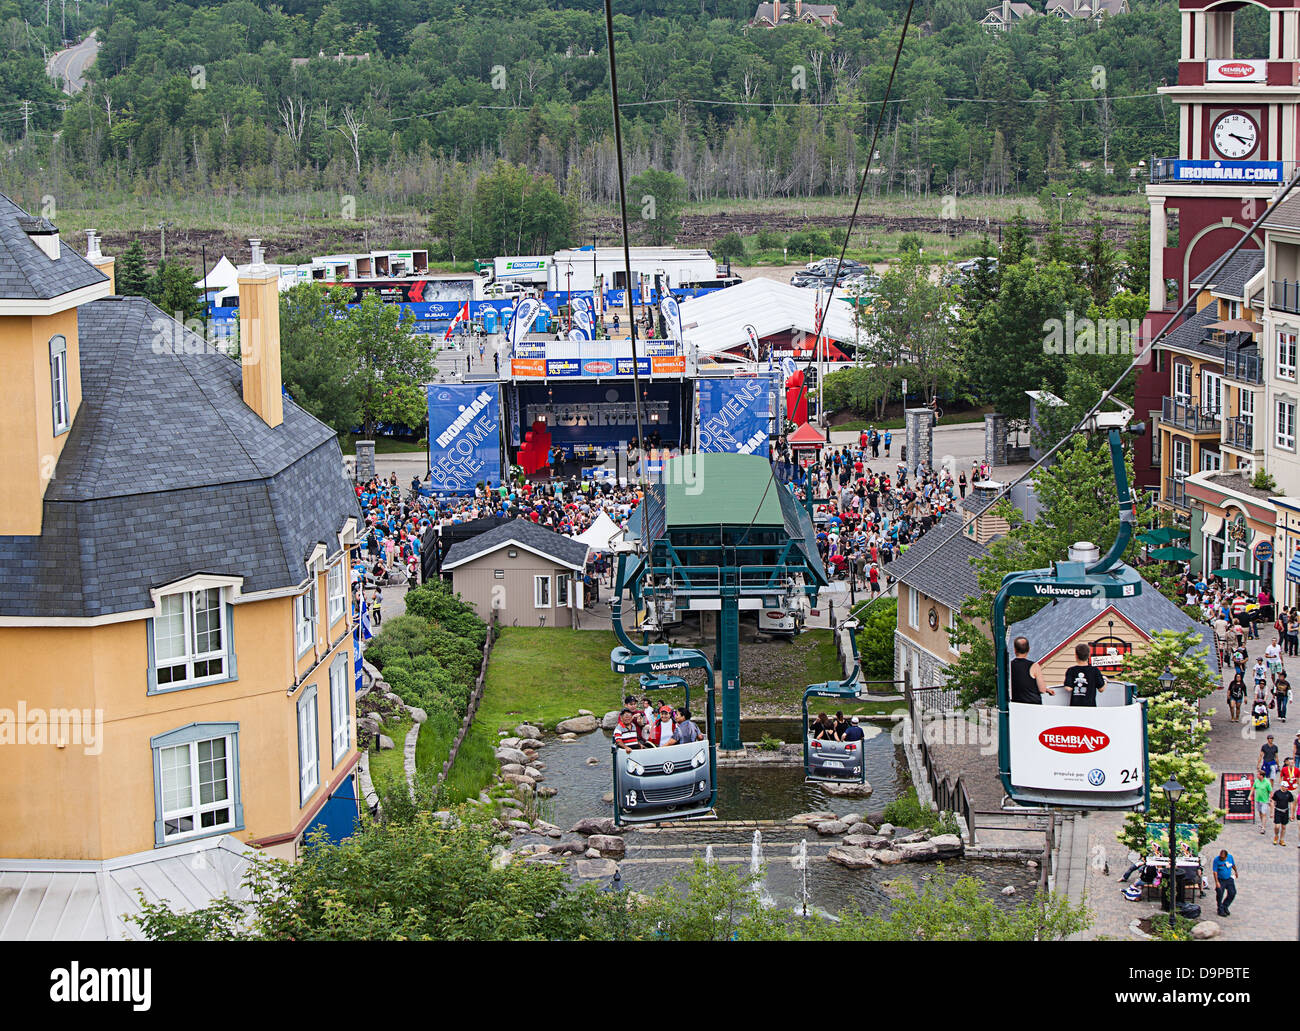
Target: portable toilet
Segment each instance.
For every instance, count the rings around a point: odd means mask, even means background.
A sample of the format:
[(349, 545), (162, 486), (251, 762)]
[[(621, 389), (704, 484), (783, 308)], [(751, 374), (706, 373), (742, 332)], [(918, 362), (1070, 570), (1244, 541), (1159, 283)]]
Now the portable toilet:
[(489, 334), (493, 334), (497, 332), (497, 314), (495, 309), (491, 307), (487, 307), (483, 313), (484, 331)]

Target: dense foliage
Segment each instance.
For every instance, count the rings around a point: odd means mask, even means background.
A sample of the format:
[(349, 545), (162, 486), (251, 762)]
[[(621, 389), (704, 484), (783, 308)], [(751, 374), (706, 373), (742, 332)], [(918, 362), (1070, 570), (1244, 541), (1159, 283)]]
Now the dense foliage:
[[(23, 180), (54, 168), (81, 181), (166, 188), (250, 189), (324, 187), (432, 204), (448, 182), (468, 204), (476, 178), (499, 158), (549, 178), (571, 203), (613, 201), (616, 185), (603, 15), (597, 0), (563, 0), (543, 8), (492, 0), (466, 5), (446, 0), (295, 0), (268, 6), (245, 1), (137, 0), (82, 5), (82, 29), (95, 22), (103, 45), (86, 89), (66, 105), (42, 72), (42, 40), (22, 24), (43, 22), (43, 7), (34, 0), (0, 2), (0, 85), (5, 86), (0, 135), (12, 142), (23, 135), (20, 100), (33, 100), (30, 140), (14, 167)], [(932, 0), (915, 13), (881, 135), (872, 190), (997, 194), (1071, 179), (1104, 191), (1129, 188), (1128, 169), (1153, 153), (1175, 153), (1177, 107), (1153, 95), (1162, 79), (1174, 80), (1179, 49), (1177, 5), (1135, 0), (1133, 13), (1090, 24), (1037, 16), (1001, 34), (979, 26), (988, 0)], [(755, 0), (633, 0), (614, 5), (629, 176), (655, 167), (681, 176), (689, 198), (841, 195), (857, 184), (906, 6), (899, 0), (839, 4), (840, 28), (792, 25), (773, 30), (750, 26)], [(1263, 49), (1262, 25), (1243, 15), (1237, 33), (1240, 55)], [(1080, 165), (1105, 160), (1115, 175)]]

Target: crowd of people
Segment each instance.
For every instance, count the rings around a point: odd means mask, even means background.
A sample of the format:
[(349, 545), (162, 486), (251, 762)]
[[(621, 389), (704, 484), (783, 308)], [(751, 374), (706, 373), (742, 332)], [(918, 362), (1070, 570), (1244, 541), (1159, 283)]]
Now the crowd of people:
[(656, 702), (646, 695), (639, 704), (634, 695), (626, 695), (613, 734), (615, 746), (630, 754), (633, 750), (666, 747), (676, 744), (686, 744), (702, 740), (703, 736), (699, 728), (692, 720), (690, 709), (684, 706), (677, 708), (661, 700)]

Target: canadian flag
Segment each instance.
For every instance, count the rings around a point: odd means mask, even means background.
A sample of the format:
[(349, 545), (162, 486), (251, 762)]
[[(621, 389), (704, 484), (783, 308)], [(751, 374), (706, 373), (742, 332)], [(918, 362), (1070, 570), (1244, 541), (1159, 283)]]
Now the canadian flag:
[(469, 302), (467, 300), (449, 325), (444, 337), (445, 340), (451, 340), (454, 328), (458, 323), (469, 320)]

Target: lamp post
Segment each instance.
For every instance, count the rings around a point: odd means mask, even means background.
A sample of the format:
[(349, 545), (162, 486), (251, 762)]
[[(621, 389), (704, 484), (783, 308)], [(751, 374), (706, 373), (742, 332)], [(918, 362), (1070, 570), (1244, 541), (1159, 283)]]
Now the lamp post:
[(1176, 892), (1176, 806), (1185, 788), (1171, 775), (1161, 789), (1169, 803), (1169, 828), (1168, 833), (1169, 861), (1168, 890), (1169, 894), (1170, 926), (1171, 930), (1175, 930), (1177, 925)]
[(1063, 206), (1066, 199), (1072, 197), (1072, 191), (1067, 191), (1063, 197), (1059, 196), (1056, 192), (1052, 192), (1052, 198), (1058, 202), (1058, 223), (1063, 223)]

